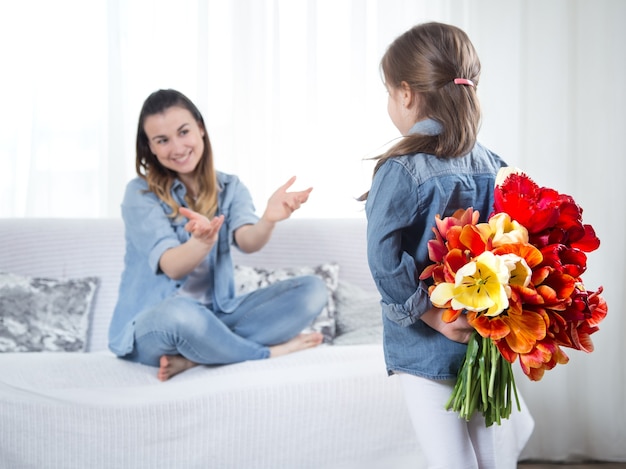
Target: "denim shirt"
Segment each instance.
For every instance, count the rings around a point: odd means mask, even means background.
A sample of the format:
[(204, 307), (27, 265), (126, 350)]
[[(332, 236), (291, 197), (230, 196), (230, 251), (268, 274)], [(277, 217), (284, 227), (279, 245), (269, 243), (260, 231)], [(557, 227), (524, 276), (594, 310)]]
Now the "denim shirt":
[[(122, 205), (122, 215), (125, 225), (126, 251), (118, 298), (109, 329), (109, 348), (118, 355), (122, 356), (132, 352), (134, 339), (134, 318), (142, 311), (177, 293), (187, 278), (172, 280), (159, 269), (159, 260), (165, 251), (186, 242), (192, 236), (184, 229), (187, 219), (181, 216), (174, 219), (167, 217), (172, 210), (153, 193), (148, 191), (148, 185), (144, 179), (137, 177), (128, 183)], [(218, 192), (218, 215), (223, 214), (225, 219), (219, 233), (218, 241), (208, 255), (209, 275), (212, 280), (207, 287), (215, 310), (232, 313), (241, 299), (235, 296), (233, 263), (230, 254), (230, 245), (234, 243), (234, 231), (243, 225), (256, 223), (258, 219), (249, 191), (236, 176), (217, 172)], [(187, 207), (185, 199), (186, 187), (176, 179), (171, 190), (172, 196), (179, 205)]]
[[(451, 379), (455, 377), (465, 353), (466, 345), (452, 341), (419, 320), (420, 316), (432, 307), (428, 294), (428, 284), (417, 277), (430, 262), (428, 255), (428, 241), (434, 237), (435, 216), (439, 214), (443, 217), (449, 216), (460, 208), (472, 207), (480, 212), (481, 221), (485, 221), (492, 210), (495, 179), (498, 170), (507, 163), (478, 143), (468, 155), (454, 158), (441, 158), (428, 154), (415, 154), (391, 158), (381, 165), (373, 179), (366, 203), (368, 260), (371, 272), (380, 294), (383, 315), (385, 357), (389, 373), (403, 372), (433, 379)], [(440, 132), (440, 124), (429, 119), (416, 123), (410, 132), (433, 135)]]

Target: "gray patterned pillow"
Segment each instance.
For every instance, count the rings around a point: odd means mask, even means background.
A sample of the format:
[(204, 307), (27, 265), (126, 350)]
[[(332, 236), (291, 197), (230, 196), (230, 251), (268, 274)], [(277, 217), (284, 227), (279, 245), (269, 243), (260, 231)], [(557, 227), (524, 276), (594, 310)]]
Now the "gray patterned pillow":
[(304, 275), (317, 275), (325, 282), (328, 292), (328, 301), (327, 305), (309, 328), (302, 332), (310, 332), (314, 331), (321, 332), (324, 336), (324, 343), (332, 344), (335, 334), (335, 307), (333, 295), (338, 285), (339, 267), (336, 263), (327, 263), (312, 267), (301, 267), (270, 269), (246, 266), (235, 266), (235, 279), (236, 293), (240, 295), (256, 289), (264, 287), (281, 280)]
[(53, 351), (80, 352), (85, 350), (92, 302), (99, 280), (94, 277), (74, 279), (56, 279), (31, 277), (8, 273), (0, 273), (0, 352), (20, 352)]
[(333, 345), (353, 345), (382, 343), (383, 332), (380, 296), (377, 291), (367, 291), (356, 285), (346, 282), (340, 282), (335, 293), (336, 315), (336, 336)]

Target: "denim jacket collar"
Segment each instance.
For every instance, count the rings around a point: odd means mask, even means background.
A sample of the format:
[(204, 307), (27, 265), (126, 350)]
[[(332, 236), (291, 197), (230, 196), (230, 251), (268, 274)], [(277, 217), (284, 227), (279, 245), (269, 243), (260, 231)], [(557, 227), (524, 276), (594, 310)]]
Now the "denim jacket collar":
[[(187, 188), (179, 178), (175, 178), (173, 182), (171, 192), (179, 197), (178, 203), (182, 204), (187, 193)], [(219, 192), (223, 191), (224, 187), (224, 183), (222, 180), (221, 174), (218, 172), (216, 179), (218, 191)]]
[(423, 120), (419, 121), (413, 125), (409, 131), (409, 134), (438, 135), (443, 131), (443, 126), (437, 121), (433, 119), (428, 118)]

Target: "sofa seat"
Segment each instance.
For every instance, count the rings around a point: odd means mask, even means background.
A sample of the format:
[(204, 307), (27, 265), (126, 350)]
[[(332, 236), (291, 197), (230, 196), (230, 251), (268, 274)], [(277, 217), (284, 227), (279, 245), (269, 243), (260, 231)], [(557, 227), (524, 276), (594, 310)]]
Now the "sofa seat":
[[(51, 352), (0, 355), (0, 393), (3, 403), (0, 407), (2, 468), (131, 468), (138, 469), (210, 467), (215, 468), (386, 468), (394, 460), (420, 467), (420, 458), (396, 380), (386, 377), (381, 347), (376, 345), (339, 346), (324, 346), (275, 359), (215, 367), (196, 367), (164, 383), (158, 382), (153, 368), (121, 360), (108, 352), (81, 354), (62, 354)], [(301, 441), (316, 441), (313, 445), (303, 446)], [(342, 382), (341, 393), (337, 392), (337, 382)]]

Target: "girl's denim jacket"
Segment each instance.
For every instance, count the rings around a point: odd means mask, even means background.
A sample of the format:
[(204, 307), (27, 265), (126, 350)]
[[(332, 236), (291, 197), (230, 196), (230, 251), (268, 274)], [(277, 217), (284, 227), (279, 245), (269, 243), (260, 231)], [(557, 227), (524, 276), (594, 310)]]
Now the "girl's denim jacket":
[[(427, 154), (416, 154), (390, 158), (376, 171), (366, 203), (368, 263), (381, 297), (384, 329), (384, 346), (388, 373), (404, 372), (432, 379), (451, 379), (455, 377), (465, 353), (466, 346), (448, 339), (419, 320), (420, 316), (432, 307), (428, 294), (428, 284), (417, 277), (430, 262), (428, 255), (428, 241), (434, 237), (435, 216), (439, 214), (442, 218), (450, 215), (460, 208), (472, 207), (480, 212), (481, 221), (485, 221), (492, 210), (495, 179), (498, 170), (506, 164), (500, 157), (477, 143), (469, 154), (454, 158), (440, 158)], [(419, 122), (411, 129), (411, 133), (436, 134), (440, 132), (440, 125), (431, 119)]]
[[(128, 183), (122, 205), (122, 216), (125, 226), (126, 251), (118, 298), (109, 330), (109, 348), (120, 357), (132, 352), (134, 340), (134, 318), (142, 311), (177, 293), (185, 279), (172, 280), (159, 269), (160, 256), (168, 249), (186, 242), (191, 235), (184, 228), (187, 221), (185, 217), (170, 218), (171, 209), (154, 194), (148, 190), (147, 182), (141, 178), (135, 178)], [(229, 312), (236, 308), (238, 300), (235, 296), (233, 267), (229, 249), (234, 242), (234, 231), (243, 225), (256, 223), (258, 219), (248, 190), (237, 176), (217, 172), (218, 192), (218, 213), (226, 217), (220, 230), (218, 241), (209, 254), (210, 273), (213, 277), (211, 297), (213, 307), (223, 312)], [(178, 204), (186, 207), (186, 187), (177, 179), (172, 186), (171, 193)]]

